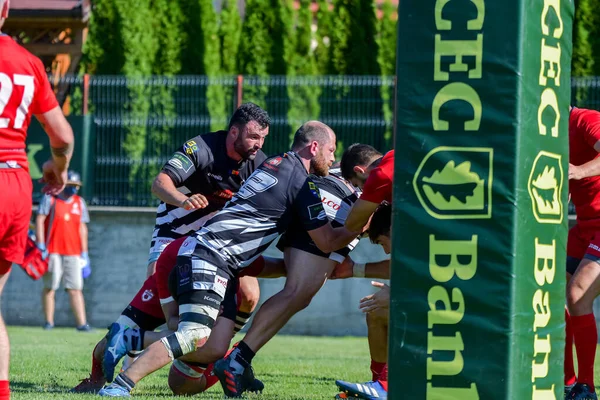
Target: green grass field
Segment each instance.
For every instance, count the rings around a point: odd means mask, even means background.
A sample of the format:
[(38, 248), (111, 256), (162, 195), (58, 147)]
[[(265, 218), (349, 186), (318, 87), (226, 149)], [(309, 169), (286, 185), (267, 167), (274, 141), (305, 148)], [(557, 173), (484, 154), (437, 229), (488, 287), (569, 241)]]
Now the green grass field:
[[(249, 395), (248, 398), (273, 399), (332, 399), (336, 392), (335, 379), (362, 381), (370, 379), (368, 347), (366, 338), (301, 337), (293, 336), (278, 336), (259, 353), (253, 362), (256, 376), (266, 384), (262, 395)], [(90, 399), (99, 397), (90, 395), (69, 394), (68, 390), (88, 375), (91, 364), (91, 352), (96, 342), (106, 333), (100, 330), (93, 334), (80, 333), (72, 329), (57, 328), (47, 332), (39, 328), (9, 327), (11, 346), (11, 387), (13, 400), (54, 399)], [(167, 384), (168, 367), (146, 378), (137, 385), (134, 394), (135, 399), (158, 399), (181, 398), (172, 396)], [(223, 399), (221, 387), (218, 383), (206, 393), (198, 396), (207, 399)]]

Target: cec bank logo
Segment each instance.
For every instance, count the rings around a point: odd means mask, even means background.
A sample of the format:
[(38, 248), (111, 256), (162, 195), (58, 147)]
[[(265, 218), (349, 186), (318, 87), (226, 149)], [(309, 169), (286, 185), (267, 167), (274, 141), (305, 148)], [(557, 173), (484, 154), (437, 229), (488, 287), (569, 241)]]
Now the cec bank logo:
[(561, 161), (561, 156), (557, 154), (541, 151), (534, 161), (529, 178), (528, 185), (528, 189), (531, 199), (534, 216), (539, 223), (560, 224), (563, 218), (563, 206), (560, 198), (562, 190), (564, 176)]
[(413, 182), (413, 186), (421, 204), (430, 215), (438, 219), (490, 219), (492, 212), (493, 148), (448, 147), (444, 146), (434, 149), (425, 156), (416, 173)]

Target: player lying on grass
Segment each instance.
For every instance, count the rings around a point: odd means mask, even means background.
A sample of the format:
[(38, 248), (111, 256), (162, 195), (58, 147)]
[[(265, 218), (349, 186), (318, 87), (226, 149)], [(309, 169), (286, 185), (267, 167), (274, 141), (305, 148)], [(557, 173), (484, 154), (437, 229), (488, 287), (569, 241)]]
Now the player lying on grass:
[[(322, 251), (331, 252), (346, 246), (357, 236), (357, 232), (351, 232), (342, 227), (333, 228), (326, 217), (317, 188), (308, 176), (309, 171), (321, 175), (326, 174), (328, 168), (333, 162), (335, 150), (335, 133), (327, 126), (317, 121), (309, 121), (299, 128), (295, 135), (291, 151), (266, 160), (244, 184), (233, 198), (180, 248), (176, 266), (169, 281), (174, 282), (170, 292), (177, 295), (179, 318), (177, 331), (153, 344), (125, 371), (119, 374), (110, 385), (104, 387), (99, 393), (104, 396), (127, 397), (139, 380), (172, 361), (206, 346), (222, 303), (227, 295), (227, 284), (254, 260), (281, 234), (291, 226), (293, 221), (301, 221), (311, 237)], [(238, 396), (253, 378), (251, 369), (247, 363), (226, 371), (230, 382), (228, 390)], [(107, 347), (111, 352), (115, 347)]]
[[(387, 377), (388, 331), (390, 290), (389, 286), (380, 282), (372, 281), (373, 286), (380, 288), (379, 291), (360, 300), (359, 308), (365, 313), (368, 330), (368, 339), (371, 362), (372, 381), (362, 383), (353, 383), (337, 380), (336, 384), (342, 392), (337, 395), (336, 399), (344, 399), (350, 397), (366, 399), (387, 399)], [(368, 263), (361, 265), (354, 263), (349, 257), (335, 269), (330, 279), (342, 279), (352, 277), (361, 277), (385, 279), (390, 279), (389, 259), (376, 263)], [(373, 215), (369, 227), (369, 237), (372, 242), (382, 246), (386, 254), (391, 254), (391, 205), (384, 201), (377, 209)]]
[[(186, 236), (175, 240), (164, 249), (158, 259), (155, 268), (156, 272), (147, 279), (144, 284), (110, 329), (113, 331), (125, 326), (131, 328), (125, 344), (127, 353), (134, 354), (144, 349), (153, 343), (177, 329), (178, 316), (177, 307), (168, 289), (168, 276), (176, 263), (177, 253)], [(227, 326), (234, 326), (233, 330), (234, 334), (241, 329), (236, 316), (241, 303), (238, 289), (234, 299), (222, 307), (220, 316), (228, 320), (215, 327), (215, 333), (212, 346), (218, 354), (224, 355), (229, 347), (232, 334), (221, 335), (220, 332)], [(70, 391), (78, 393), (97, 393), (106, 382), (103, 371), (103, 363), (107, 340), (105, 336), (95, 347), (92, 356), (92, 370), (89, 377), (85, 379)], [(193, 363), (186, 367), (183, 363), (178, 363), (172, 368), (171, 375), (182, 369), (193, 375), (195, 393), (202, 391), (211, 385), (204, 385), (206, 380), (199, 379), (203, 376), (191, 372), (194, 368)], [(262, 257), (254, 263), (278, 263), (283, 261), (269, 258), (265, 260)], [(160, 332), (153, 331), (166, 323), (167, 329)], [(212, 386), (216, 381), (213, 377)]]

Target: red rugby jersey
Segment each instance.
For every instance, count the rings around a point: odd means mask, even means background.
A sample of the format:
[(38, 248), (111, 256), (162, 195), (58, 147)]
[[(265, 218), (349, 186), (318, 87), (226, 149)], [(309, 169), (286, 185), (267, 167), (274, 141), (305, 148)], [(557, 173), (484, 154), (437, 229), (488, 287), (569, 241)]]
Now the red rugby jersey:
[(0, 162), (16, 162), (23, 168), (28, 169), (26, 149), (25, 142), (28, 128), (32, 114), (42, 114), (55, 108), (58, 104), (49, 82), (43, 65), (41, 61), (18, 44), (7, 35), (0, 35)]
[[(598, 157), (600, 153), (594, 149), (594, 145), (600, 140), (600, 112), (578, 108), (572, 108), (569, 120), (569, 162), (574, 165), (579, 166), (588, 162)], [(569, 180), (569, 189), (571, 196), (571, 200), (576, 208), (577, 218), (583, 220), (600, 218), (600, 175), (579, 180)]]
[(363, 192), (360, 199), (375, 203), (380, 203), (385, 200), (391, 203), (392, 199), (392, 187), (394, 172), (394, 149), (384, 155), (379, 165), (370, 172), (363, 189)]

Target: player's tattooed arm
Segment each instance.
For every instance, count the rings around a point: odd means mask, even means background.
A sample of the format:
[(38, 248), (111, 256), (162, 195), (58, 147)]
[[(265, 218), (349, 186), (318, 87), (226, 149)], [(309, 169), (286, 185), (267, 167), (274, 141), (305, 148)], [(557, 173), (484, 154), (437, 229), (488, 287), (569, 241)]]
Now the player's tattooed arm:
[(53, 158), (67, 158), (69, 159), (73, 152), (73, 147), (74, 149), (73, 143), (69, 143), (69, 144), (59, 147), (51, 147), (51, 150)]

